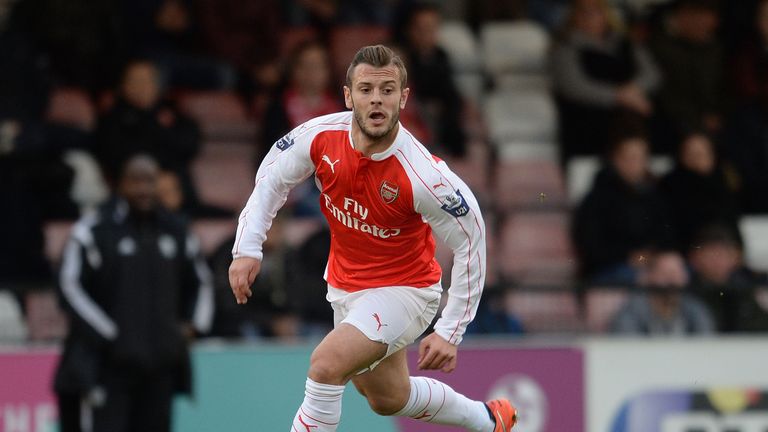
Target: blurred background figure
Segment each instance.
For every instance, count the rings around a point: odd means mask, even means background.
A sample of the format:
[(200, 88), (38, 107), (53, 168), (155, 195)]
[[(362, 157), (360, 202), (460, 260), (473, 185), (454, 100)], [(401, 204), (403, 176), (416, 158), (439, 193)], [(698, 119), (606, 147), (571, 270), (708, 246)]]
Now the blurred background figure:
[(62, 432), (79, 431), (82, 422), (84, 430), (111, 432), (171, 431), (171, 398), (176, 392), (191, 392), (191, 374), (187, 345), (195, 335), (209, 331), (214, 306), (211, 274), (204, 261), (196, 239), (180, 219), (160, 207), (157, 194), (159, 166), (150, 156), (138, 155), (127, 159), (118, 177), (116, 197), (95, 214), (83, 218), (76, 224), (64, 254), (60, 279), (62, 298), (70, 317), (70, 329), (53, 386), (59, 398)]
[(733, 91), (732, 98), (739, 103), (749, 102), (761, 97), (766, 81), (766, 74), (768, 74), (768, 1), (761, 0), (756, 2), (756, 7), (750, 15), (749, 29), (747, 39), (739, 47), (730, 68), (729, 90)]
[[(221, 244), (214, 253), (211, 260), (211, 265), (215, 276), (214, 281), (217, 308), (211, 335), (229, 338), (245, 338), (251, 340), (266, 338), (274, 338), (283, 342), (295, 340), (302, 333), (301, 322), (295, 302), (300, 299), (289, 294), (290, 287), (289, 283), (292, 272), (302, 272), (301, 263), (293, 262), (291, 249), (286, 244), (284, 238), (285, 225), (283, 216), (274, 219), (263, 246), (265, 252), (260, 275), (251, 286), (253, 297), (245, 306), (238, 305), (233, 299), (227, 271), (232, 261), (232, 251), (235, 240), (233, 236)], [(309, 289), (301, 286), (294, 289)]]
[(768, 331), (768, 307), (759, 301), (768, 281), (764, 274), (758, 274), (746, 267), (743, 261), (742, 245), (729, 226), (711, 225), (700, 229), (696, 235), (688, 253), (692, 276), (691, 285), (696, 296), (702, 299), (713, 313), (720, 332), (761, 332)]
[(467, 135), (464, 129), (464, 102), (454, 82), (454, 75), (447, 52), (437, 42), (442, 21), (439, 3), (424, 0), (402, 2), (398, 18), (394, 23), (393, 36), (404, 56), (408, 72), (408, 85), (412, 91), (409, 103), (417, 104), (419, 115), (429, 129), (429, 137), (425, 143), (452, 156), (463, 157), (467, 150)]
[(280, 6), (277, 0), (246, 1), (238, 0), (201, 0), (196, 3), (200, 19), (200, 28), (207, 51), (216, 57), (229, 63), (237, 72), (237, 87), (248, 104), (253, 97), (260, 97), (270, 92), (278, 83), (280, 79), (279, 61), (282, 54), (280, 50), (281, 26)]
[(195, 2), (188, 0), (138, 0), (120, 3), (120, 8), (127, 47), (127, 55), (131, 58), (141, 57), (150, 59), (157, 65), (165, 84), (170, 86), (203, 89), (215, 89), (232, 88), (236, 80), (236, 74), (232, 67), (224, 62), (206, 55), (203, 46)]
[(137, 60), (129, 64), (125, 69), (114, 106), (99, 119), (98, 128), (96, 132), (96, 154), (108, 177), (114, 178), (120, 167), (132, 156), (139, 153), (147, 153), (156, 159), (163, 169), (173, 173), (177, 176), (183, 191), (183, 210), (193, 216), (231, 216), (232, 212), (201, 203), (190, 171), (192, 162), (199, 154), (201, 143), (201, 136), (198, 125), (191, 119), (183, 115), (171, 104), (166, 101), (157, 68), (149, 61)]
[(676, 242), (681, 253), (685, 253), (693, 244), (693, 236), (705, 226), (717, 224), (727, 227), (735, 238), (739, 238), (737, 196), (718, 160), (712, 140), (704, 132), (693, 132), (683, 137), (678, 147), (677, 161), (674, 169), (660, 180), (659, 188), (664, 197), (676, 237)]
[(625, 335), (677, 335), (710, 334), (715, 332), (715, 324), (710, 312), (702, 302), (684, 291), (688, 285), (689, 279), (683, 257), (676, 252), (660, 251), (649, 254), (646, 265), (640, 273), (639, 285), (647, 291), (632, 296), (614, 317), (611, 327), (613, 333)]
[[(298, 45), (288, 59), (283, 75), (285, 80), (273, 95), (264, 115), (264, 123), (256, 163), (258, 164), (274, 143), (290, 131), (312, 118), (344, 110), (340, 91), (331, 88), (332, 72), (328, 49), (323, 43), (317, 40), (309, 40)], [(318, 206), (319, 192), (312, 177), (293, 190), (288, 200), (298, 216), (322, 217)]]
[(626, 136), (620, 136), (609, 151), (605, 166), (595, 176), (592, 188), (586, 197), (578, 206), (573, 216), (573, 241), (579, 258), (582, 275), (595, 283), (633, 285), (637, 280), (638, 271), (648, 257), (651, 250), (664, 246), (668, 247), (674, 238), (662, 197), (649, 170), (649, 144), (642, 134), (631, 134)]
[(711, 134), (716, 134), (721, 130), (723, 121), (724, 71), (724, 52), (716, 32), (719, 24), (718, 5), (717, 0), (677, 0), (666, 17), (665, 25), (651, 36), (649, 44), (662, 72), (664, 79), (658, 95), (658, 121), (654, 130), (654, 137), (662, 150), (671, 151), (679, 135), (687, 130), (700, 129)]
[(561, 157), (563, 161), (574, 155), (589, 154), (599, 154), (607, 149), (610, 142), (609, 132), (627, 117), (636, 122), (644, 122), (653, 112), (651, 94), (659, 84), (660, 76), (653, 60), (643, 47), (633, 42), (624, 31), (623, 25), (617, 12), (606, 0), (576, 0), (572, 2), (564, 25), (554, 44), (551, 56), (551, 68), (554, 87), (559, 110)]
[(309, 40), (297, 46), (287, 61), (284, 73), (285, 82), (280, 85), (266, 111), (264, 117), (264, 127), (262, 133), (262, 144), (261, 155), (265, 154), (274, 143), (291, 130), (312, 118), (341, 111), (344, 109), (340, 96), (340, 90), (331, 88), (332, 73), (328, 49), (322, 42), (315, 40)]

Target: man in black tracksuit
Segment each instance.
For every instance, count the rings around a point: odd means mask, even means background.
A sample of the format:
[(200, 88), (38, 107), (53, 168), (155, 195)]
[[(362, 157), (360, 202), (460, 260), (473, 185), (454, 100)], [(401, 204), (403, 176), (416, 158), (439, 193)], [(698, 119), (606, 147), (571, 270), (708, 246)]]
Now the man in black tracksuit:
[(213, 294), (210, 274), (201, 256), (197, 242), (180, 218), (158, 208), (157, 193), (158, 163), (146, 156), (135, 156), (126, 163), (119, 181), (117, 198), (94, 215), (82, 218), (74, 227), (63, 256), (60, 283), (64, 302), (71, 315), (71, 328), (55, 381), (55, 390), (59, 396), (62, 432), (84, 430), (118, 432), (169, 432), (172, 394), (180, 390), (189, 391), (191, 382), (187, 341), (194, 333), (207, 331), (211, 323)]

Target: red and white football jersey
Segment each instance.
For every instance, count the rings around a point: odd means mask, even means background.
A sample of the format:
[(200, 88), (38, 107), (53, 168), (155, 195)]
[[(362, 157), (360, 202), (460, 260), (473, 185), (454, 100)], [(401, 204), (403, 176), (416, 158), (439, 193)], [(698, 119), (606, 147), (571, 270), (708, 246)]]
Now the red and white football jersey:
[(486, 267), (485, 226), (476, 199), (465, 183), (454, 174), (442, 160), (433, 156), (402, 125), (393, 144), (386, 151), (366, 157), (354, 148), (351, 136), (352, 111), (317, 117), (301, 125), (279, 140), (268, 153), (257, 172), (254, 190), (240, 216), (233, 256), (262, 258), (262, 244), (278, 210), (285, 202), (290, 189), (313, 174), (321, 191), (320, 206), (330, 225), (331, 243), (326, 273), (328, 285), (350, 292), (373, 288), (400, 286), (419, 288), (434, 286), (441, 279), (441, 270), (434, 256), (435, 244), (432, 231), (453, 250), (454, 258), (448, 302), (435, 327), (436, 332), (451, 343), (458, 344), (475, 313), (483, 287)]

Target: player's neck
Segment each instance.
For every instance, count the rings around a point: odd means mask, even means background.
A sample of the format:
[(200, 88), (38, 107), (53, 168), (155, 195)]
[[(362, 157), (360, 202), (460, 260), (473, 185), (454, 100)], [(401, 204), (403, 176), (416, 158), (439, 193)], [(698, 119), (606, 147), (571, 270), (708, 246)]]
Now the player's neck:
[(394, 142), (399, 131), (400, 125), (396, 124), (394, 128), (389, 133), (382, 137), (378, 138), (372, 138), (363, 132), (359, 126), (354, 122), (352, 122), (352, 128), (351, 132), (354, 148), (362, 153), (364, 156), (369, 157), (374, 154), (383, 152), (389, 148)]

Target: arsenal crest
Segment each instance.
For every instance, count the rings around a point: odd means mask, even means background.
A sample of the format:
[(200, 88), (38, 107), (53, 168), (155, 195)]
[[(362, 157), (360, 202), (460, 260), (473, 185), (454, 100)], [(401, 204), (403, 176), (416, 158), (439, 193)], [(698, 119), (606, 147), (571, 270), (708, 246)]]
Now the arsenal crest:
[(383, 181), (380, 187), (380, 195), (386, 204), (390, 204), (398, 197), (399, 191), (399, 186), (396, 185), (387, 181)]

